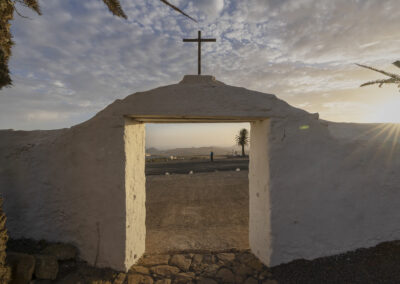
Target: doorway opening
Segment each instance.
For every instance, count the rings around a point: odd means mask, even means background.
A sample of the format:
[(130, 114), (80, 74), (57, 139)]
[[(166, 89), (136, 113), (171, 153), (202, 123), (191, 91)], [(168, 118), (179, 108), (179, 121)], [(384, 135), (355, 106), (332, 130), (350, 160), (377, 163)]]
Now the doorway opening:
[[(269, 122), (267, 118), (262, 119), (234, 117), (227, 118), (207, 117), (173, 117), (131, 116), (126, 118), (125, 129), (127, 220), (127, 251), (139, 256), (145, 253), (167, 253), (177, 251), (220, 251), (232, 249), (245, 249), (250, 247), (252, 251), (264, 264), (268, 264), (270, 252), (269, 170), (268, 155), (268, 146)], [(208, 149), (200, 155), (189, 155), (191, 160), (184, 159), (183, 155), (168, 153), (163, 157), (157, 154), (156, 147), (146, 147), (144, 127), (148, 124), (180, 123), (245, 123), (250, 135), (250, 151), (246, 151), (250, 162), (247, 167), (242, 165), (247, 163), (246, 158), (234, 161), (235, 149), (222, 155), (218, 152), (214, 153), (214, 162), (210, 162)], [(229, 167), (225, 161), (217, 161), (231, 158), (233, 164)], [(145, 177), (145, 161), (147, 157), (147, 176)], [(232, 145), (236, 137), (232, 136)], [(132, 258), (132, 264), (136, 261)], [(133, 197), (133, 201), (128, 198)]]
[[(146, 124), (146, 254), (169, 253), (179, 251), (224, 251), (232, 249), (243, 250), (249, 248), (248, 236), (249, 212), (249, 187), (248, 176), (250, 127), (249, 123), (185, 123)], [(245, 145), (245, 155), (242, 157), (242, 150), (235, 140), (241, 129), (246, 129), (248, 133)]]

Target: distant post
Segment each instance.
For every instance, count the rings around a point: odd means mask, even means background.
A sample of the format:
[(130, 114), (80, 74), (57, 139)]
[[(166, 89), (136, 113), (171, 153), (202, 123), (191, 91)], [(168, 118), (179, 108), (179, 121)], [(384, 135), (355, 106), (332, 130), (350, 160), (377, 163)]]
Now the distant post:
[(213, 151), (211, 151), (210, 156), (210, 161), (213, 162), (213, 158), (214, 154)]

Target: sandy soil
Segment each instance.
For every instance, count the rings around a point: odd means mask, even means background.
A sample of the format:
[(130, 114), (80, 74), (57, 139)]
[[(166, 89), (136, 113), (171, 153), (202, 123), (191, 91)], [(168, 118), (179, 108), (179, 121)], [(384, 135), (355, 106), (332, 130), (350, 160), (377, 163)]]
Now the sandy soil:
[(249, 216), (248, 185), (248, 171), (232, 172), (202, 173), (187, 175), (153, 176), (147, 177), (147, 189), (146, 206), (147, 210), (146, 225), (147, 229), (146, 240), (146, 253), (162, 253), (186, 250), (195, 250), (204, 251), (232, 249), (248, 249), (248, 220)]

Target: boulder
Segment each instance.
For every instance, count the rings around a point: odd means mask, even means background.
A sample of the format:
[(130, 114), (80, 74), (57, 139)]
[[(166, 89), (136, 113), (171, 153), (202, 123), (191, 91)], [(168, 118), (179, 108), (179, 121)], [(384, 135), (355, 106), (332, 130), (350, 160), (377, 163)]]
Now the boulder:
[(203, 270), (202, 271), (202, 275), (205, 276), (209, 277), (213, 277), (215, 276), (217, 272), (220, 267), (220, 266), (216, 264), (213, 264), (205, 266)]
[(242, 254), (239, 257), (239, 261), (252, 269), (257, 272), (259, 272), (263, 270), (264, 269), (264, 265), (261, 263), (259, 259), (252, 254), (247, 252)]
[(35, 258), (36, 263), (35, 268), (35, 274), (36, 278), (40, 279), (55, 280), (57, 276), (59, 267), (58, 266), (58, 262), (56, 257), (52, 255), (36, 255)]
[(172, 280), (171, 282), (171, 279), (160, 279), (162, 280), (158, 280), (154, 283), (157, 284), (171, 284)]
[(156, 265), (168, 264), (170, 257), (170, 255), (145, 255), (139, 260), (138, 264), (147, 266)]
[(8, 282), (11, 278), (11, 267), (6, 266), (2, 265), (0, 267), (0, 283), (8, 283)]
[(128, 279), (127, 284), (153, 284), (154, 281), (153, 281), (152, 277), (148, 276), (149, 275), (135, 274), (128, 274)]
[(197, 282), (197, 284), (218, 284), (218, 282), (213, 279), (209, 278), (200, 278)]
[(7, 262), (12, 270), (12, 279), (13, 279), (10, 283), (20, 284), (29, 283), (32, 278), (33, 273), (35, 268), (35, 258), (30, 255), (21, 253), (9, 252), (7, 255)]
[(137, 265), (133, 266), (130, 269), (130, 271), (135, 272), (141, 274), (147, 274), (145, 275), (149, 274), (149, 269), (147, 267), (141, 266), (135, 266)]
[(182, 272), (184, 273), (179, 273), (175, 275), (175, 279), (174, 283), (180, 283), (184, 284), (192, 282), (195, 278), (195, 274), (192, 272)]
[(113, 282), (113, 284), (123, 284), (126, 278), (126, 274), (124, 273), (119, 273), (115, 278)]
[(182, 270), (183, 271), (188, 271), (191, 265), (192, 261), (192, 259), (181, 254), (173, 255), (170, 261), (170, 265), (172, 265), (176, 266)]
[(150, 268), (151, 272), (157, 275), (162, 276), (171, 276), (176, 274), (180, 272), (179, 268), (175, 267), (176, 266), (163, 265), (159, 265)]
[(230, 270), (226, 268), (222, 268), (217, 272), (216, 277), (222, 281), (220, 282), (227, 283), (233, 283), (235, 282), (235, 278), (234, 275), (231, 270)]
[(65, 244), (59, 243), (57, 244), (51, 244), (46, 247), (41, 253), (43, 254), (55, 256), (57, 260), (69, 260), (77, 258), (78, 252), (77, 248), (69, 244)]
[(265, 280), (261, 283), (264, 284), (278, 284), (278, 281), (277, 280), (267, 279), (269, 280)]
[(256, 278), (250, 277), (249, 278), (248, 277), (244, 283), (245, 284), (258, 284), (258, 280), (254, 279)]
[(219, 253), (217, 256), (219, 260), (223, 262), (223, 263), (232, 262), (235, 260), (235, 254), (233, 253)]

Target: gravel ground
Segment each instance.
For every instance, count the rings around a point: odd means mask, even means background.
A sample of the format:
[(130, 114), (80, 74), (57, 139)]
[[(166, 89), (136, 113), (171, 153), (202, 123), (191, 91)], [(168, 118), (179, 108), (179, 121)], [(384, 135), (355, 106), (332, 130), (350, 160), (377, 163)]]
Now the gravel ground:
[(400, 241), (382, 243), (373, 248), (361, 249), (338, 255), (316, 259), (311, 261), (299, 260), (272, 268), (272, 273), (275, 279), (280, 283), (290, 284), (294, 283), (299, 284), (342, 283), (361, 284), (378, 283), (393, 284), (400, 283)]

